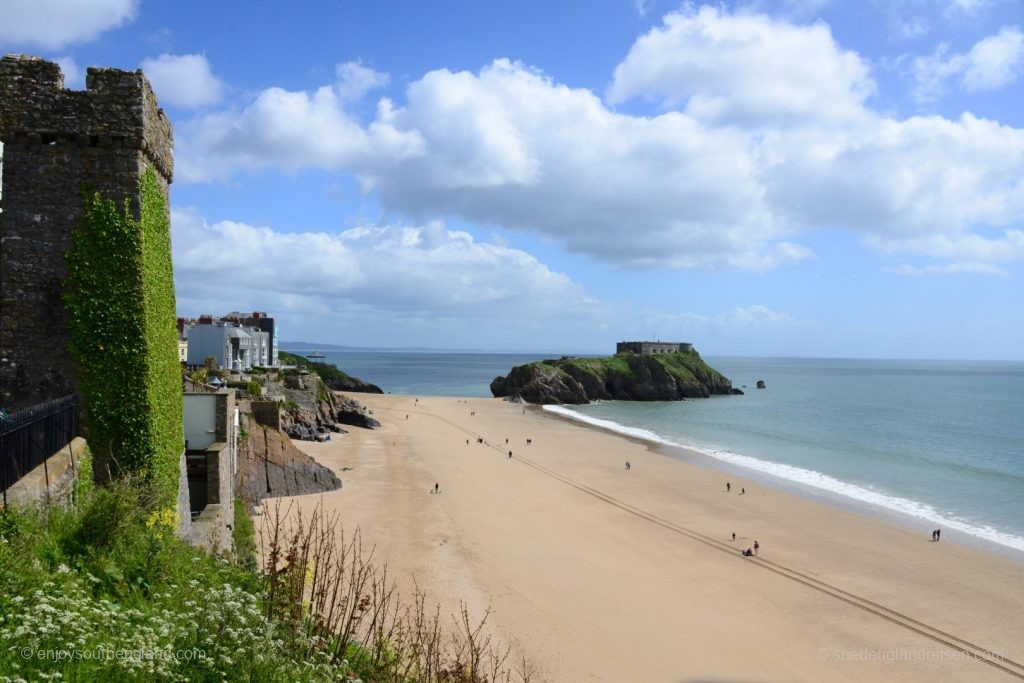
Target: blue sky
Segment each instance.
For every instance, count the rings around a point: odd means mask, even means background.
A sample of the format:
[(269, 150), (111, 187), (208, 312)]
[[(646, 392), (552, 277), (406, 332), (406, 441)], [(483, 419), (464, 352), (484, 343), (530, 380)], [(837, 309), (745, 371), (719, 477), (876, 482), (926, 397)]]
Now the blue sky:
[(62, 62), (68, 87), (82, 88), (86, 66), (143, 67), (176, 128), (176, 171), (170, 197), (179, 313), (264, 309), (281, 319), (285, 339), (367, 346), (419, 346), (576, 352), (606, 352), (618, 338), (691, 340), (707, 355), (1024, 359), (1024, 4), (1016, 0), (782, 0), (703, 4), (647, 1), (536, 2), (242, 3), (10, 0), (0, 5), (0, 50), (35, 54)]

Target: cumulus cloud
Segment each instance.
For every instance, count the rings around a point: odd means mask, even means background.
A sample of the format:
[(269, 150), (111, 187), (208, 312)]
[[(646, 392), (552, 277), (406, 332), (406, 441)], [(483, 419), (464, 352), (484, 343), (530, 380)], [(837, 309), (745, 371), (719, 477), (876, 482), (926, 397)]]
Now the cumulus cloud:
[(382, 317), (391, 315), (488, 320), (507, 315), (544, 317), (549, 325), (558, 316), (572, 311), (585, 315), (599, 305), (575, 282), (523, 251), (478, 241), (466, 232), (450, 230), (438, 222), (416, 226), (394, 225), (367, 225), (335, 233), (314, 232), (288, 233), (228, 220), (210, 223), (193, 209), (176, 208), (171, 212), (177, 291), (185, 305), (204, 310), (218, 310), (235, 306), (233, 300), (270, 297), (281, 306), (304, 312), (371, 310)]
[(0, 5), (0, 41), (18, 45), (32, 45), (50, 49), (56, 49), (72, 43), (90, 41), (105, 31), (120, 26), (134, 18), (138, 0), (95, 0), (87, 3), (76, 0), (4, 0)]
[(367, 191), (374, 191), (389, 206), (419, 219), (452, 214), (471, 221), (540, 232), (559, 238), (569, 249), (631, 266), (708, 267), (766, 267), (807, 256), (807, 250), (782, 238), (786, 235), (765, 211), (744, 134), (707, 129), (689, 116), (671, 112), (652, 118), (624, 116), (608, 110), (592, 92), (556, 84), (541, 73), (509, 60), (498, 60), (477, 74), (437, 70), (410, 85), (403, 108), (382, 99), (375, 120), (364, 128), (345, 110), (331, 87), (311, 93), (267, 89), (245, 111), (218, 113), (184, 126), (182, 174), (193, 179), (224, 169), (275, 164), (288, 168), (307, 166), (355, 171)]
[(242, 109), (216, 112), (179, 126), (179, 169), (182, 180), (222, 178), (243, 169), (311, 167), (350, 173), (389, 210), (401, 212), (420, 224), (442, 216), (540, 234), (575, 252), (625, 268), (768, 268), (814, 256), (800, 241), (801, 234), (820, 228), (843, 228), (861, 235), (866, 245), (879, 250), (922, 253), (958, 261), (984, 261), (1005, 253), (1019, 259), (1012, 232), (1024, 219), (1024, 130), (966, 114), (955, 121), (938, 116), (898, 119), (875, 113), (865, 104), (874, 86), (865, 61), (838, 47), (824, 24), (799, 25), (768, 17), (704, 8), (674, 12), (637, 42), (616, 71), (608, 98), (653, 97), (669, 109), (647, 116), (616, 112), (590, 90), (570, 87), (518, 62), (500, 58), (476, 72), (436, 69), (409, 83), (401, 103), (382, 98), (371, 121), (361, 121), (332, 83), (310, 92), (268, 88)]
[(218, 103), (221, 99), (225, 88), (223, 83), (213, 72), (205, 54), (189, 54), (181, 55), (163, 54), (157, 57), (145, 59), (140, 66), (151, 82), (162, 103), (187, 108), (196, 108)]
[(387, 86), (390, 81), (390, 76), (386, 73), (380, 72), (368, 67), (364, 66), (359, 62), (350, 61), (336, 65), (336, 71), (337, 81), (336, 88), (342, 100), (353, 101), (360, 99), (370, 92)]
[(731, 14), (705, 5), (696, 12), (683, 11), (666, 14), (662, 24), (639, 38), (616, 69), (607, 94), (609, 102), (620, 103), (637, 96), (657, 100), (666, 107), (682, 109), (699, 120), (756, 127), (787, 125), (806, 125), (813, 121), (845, 123), (863, 118), (862, 103), (875, 89), (867, 64), (855, 53), (839, 49), (826, 24), (798, 25), (757, 14)]
[(967, 53), (951, 53), (949, 43), (940, 44), (932, 55), (917, 57), (911, 63), (911, 72), (916, 82), (915, 97), (919, 102), (931, 102), (941, 97), (948, 89), (950, 81), (954, 81), (966, 92), (975, 92), (996, 90), (1013, 84), (1024, 71), (1024, 34), (1017, 26), (1004, 26), (995, 34), (978, 41)]

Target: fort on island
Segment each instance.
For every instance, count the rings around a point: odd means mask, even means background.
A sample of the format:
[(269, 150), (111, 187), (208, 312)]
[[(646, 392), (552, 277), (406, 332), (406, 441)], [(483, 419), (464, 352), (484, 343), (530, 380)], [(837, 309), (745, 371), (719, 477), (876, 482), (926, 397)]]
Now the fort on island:
[(623, 341), (616, 344), (616, 354), (627, 354), (644, 355), (665, 354), (681, 352), (689, 352), (693, 350), (693, 344), (686, 342), (639, 341)]

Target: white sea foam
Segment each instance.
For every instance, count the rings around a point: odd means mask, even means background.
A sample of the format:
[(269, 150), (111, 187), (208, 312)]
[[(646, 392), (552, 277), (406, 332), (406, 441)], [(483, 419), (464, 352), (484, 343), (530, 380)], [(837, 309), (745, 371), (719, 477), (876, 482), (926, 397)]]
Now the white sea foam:
[(584, 423), (617, 433), (655, 443), (689, 449), (727, 463), (836, 494), (924, 520), (1020, 551), (1024, 552), (1024, 538), (987, 526), (975, 525), (956, 518), (947, 516), (927, 504), (895, 496), (888, 495), (836, 479), (826, 474), (789, 465), (762, 460), (748, 456), (723, 450), (716, 450), (670, 441), (649, 430), (628, 426), (609, 420), (588, 416), (564, 407), (555, 405), (544, 405), (545, 410)]

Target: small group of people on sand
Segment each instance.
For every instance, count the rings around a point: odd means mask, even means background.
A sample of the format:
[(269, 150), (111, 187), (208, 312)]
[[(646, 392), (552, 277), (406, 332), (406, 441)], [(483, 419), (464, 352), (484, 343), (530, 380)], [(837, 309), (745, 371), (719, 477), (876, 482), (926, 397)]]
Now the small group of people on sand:
[[(741, 555), (746, 557), (757, 556), (759, 551), (759, 541), (755, 540), (752, 548), (748, 548), (741, 551)], [(733, 533), (733, 538), (735, 541), (735, 533)]]
[[(727, 482), (726, 485), (726, 491), (727, 493), (731, 491), (731, 482)], [(745, 495), (745, 488), (741, 487), (741, 491), (740, 495)]]
[(932, 532), (932, 541), (938, 542), (940, 540), (941, 536), (941, 529), (937, 529)]

